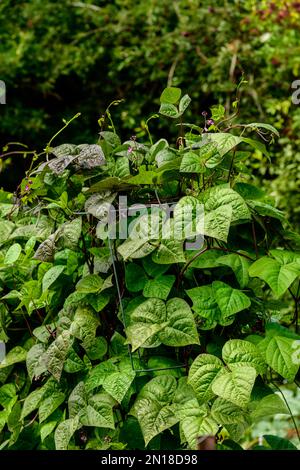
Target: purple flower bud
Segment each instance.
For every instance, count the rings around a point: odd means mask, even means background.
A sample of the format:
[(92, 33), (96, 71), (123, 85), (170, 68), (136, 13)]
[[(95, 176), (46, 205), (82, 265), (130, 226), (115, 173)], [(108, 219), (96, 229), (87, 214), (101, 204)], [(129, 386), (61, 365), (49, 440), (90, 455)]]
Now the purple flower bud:
[(128, 153), (132, 153), (133, 149), (130, 145), (128, 148)]
[(31, 180), (29, 180), (29, 184), (33, 184), (33, 181)]
[(211, 126), (209, 125), (214, 125), (214, 120), (212, 119), (208, 119), (207, 122), (208, 125)]
[(208, 113), (206, 112), (208, 111), (204, 111), (200, 114), (202, 114), (202, 116), (206, 117)]
[(29, 191), (30, 189), (28, 185), (25, 186), (25, 191)]

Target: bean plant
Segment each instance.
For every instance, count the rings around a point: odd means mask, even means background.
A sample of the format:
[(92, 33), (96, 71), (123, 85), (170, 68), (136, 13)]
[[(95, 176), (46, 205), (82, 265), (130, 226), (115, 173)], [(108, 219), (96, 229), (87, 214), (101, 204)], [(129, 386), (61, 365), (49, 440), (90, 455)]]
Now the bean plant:
[[(254, 185), (247, 165), (253, 152), (259, 151), (268, 158), (267, 140), (271, 142), (279, 136), (277, 130), (268, 124), (257, 122), (236, 125), (225, 117), (223, 105), (213, 106), (209, 115), (195, 116), (195, 123), (185, 123), (184, 113), (191, 101), (179, 88), (169, 87), (161, 94), (159, 115), (178, 131), (178, 139), (170, 143), (163, 137), (153, 143), (150, 131), (151, 119), (146, 122), (147, 135), (142, 143), (135, 135), (122, 142), (116, 131), (109, 108), (99, 121), (101, 128), (97, 144), (54, 144), (59, 131), (40, 154), (34, 153), (30, 167), (14, 194), (0, 191), (0, 339), (7, 349), (0, 366), (0, 449), (66, 450), (71, 449), (197, 449), (202, 436), (215, 436), (217, 449), (241, 449), (247, 432), (264, 418), (281, 413), (290, 418), (290, 407), (281, 392), (281, 384), (296, 384), (300, 361), (298, 323), (300, 265), (299, 238), (273, 200), (263, 189)], [(296, 448), (292, 443), (277, 436), (266, 436), (258, 447), (263, 449)], [(294, 301), (294, 311), (283, 314), (287, 295)], [(190, 216), (188, 225), (183, 222), (187, 212)]]

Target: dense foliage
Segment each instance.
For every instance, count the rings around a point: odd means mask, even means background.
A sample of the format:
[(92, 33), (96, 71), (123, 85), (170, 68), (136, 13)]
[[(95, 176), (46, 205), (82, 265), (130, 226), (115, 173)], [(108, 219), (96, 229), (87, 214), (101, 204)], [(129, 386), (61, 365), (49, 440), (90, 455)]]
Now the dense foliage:
[[(102, 130), (98, 144), (63, 144), (55, 147), (52, 139), (40, 155), (34, 155), (31, 167), (15, 194), (1, 191), (0, 250), (0, 339), (7, 344), (7, 354), (0, 366), (0, 436), (2, 449), (159, 449), (197, 448), (197, 438), (209, 434), (217, 436), (219, 449), (239, 449), (249, 429), (266, 417), (281, 414), (292, 420), (289, 408), (279, 392), (282, 383), (296, 384), (299, 365), (298, 304), (299, 300), (300, 254), (296, 250), (299, 239), (269, 195), (251, 183), (246, 162), (258, 151), (268, 157), (268, 150), (258, 135), (262, 132), (271, 139), (278, 134), (269, 124), (257, 123), (236, 126), (224, 120), (224, 107), (213, 107), (211, 116), (200, 116), (204, 124), (184, 124), (183, 115), (191, 100), (177, 88), (166, 88), (161, 96), (160, 115), (170, 117), (180, 135), (170, 144), (165, 138), (154, 142), (149, 132), (143, 144), (136, 136), (122, 143), (117, 134), (109, 110), (100, 124), (110, 126)], [(293, 443), (268, 434), (258, 447), (263, 449), (294, 448)], [(127, 218), (121, 216), (120, 195), (127, 197), (128, 205), (144, 204), (147, 209)], [(112, 227), (109, 209), (112, 203), (117, 210), (117, 230), (115, 240), (107, 236)], [(289, 293), (296, 307), (282, 316), (282, 297)], [(172, 218), (165, 217), (168, 202), (176, 203)], [(190, 244), (195, 235), (204, 242), (195, 250)], [(183, 217), (188, 207), (191, 218), (187, 227)], [(124, 224), (130, 235), (120, 239)], [(204, 219), (197, 211), (204, 207)]]
[[(299, 107), (291, 102), (291, 83), (299, 77), (299, 2), (290, 0), (246, 0), (216, 1), (182, 0), (171, 3), (166, 0), (112, 0), (108, 2), (96, 0), (58, 2), (53, 0), (3, 0), (0, 5), (1, 30), (0, 35), (0, 79), (5, 81), (7, 86), (7, 106), (1, 106), (1, 147), (8, 141), (18, 141), (38, 149), (38, 140), (47, 141), (61, 119), (74, 114), (74, 109), (82, 112), (82, 120), (75, 122), (68, 139), (77, 143), (92, 142), (97, 131), (97, 119), (112, 99), (127, 99), (127, 104), (118, 108), (116, 115), (125, 139), (134, 133), (141, 136), (145, 133), (144, 118), (151, 113), (153, 100), (157, 99), (160, 90), (168, 84), (188, 89), (193, 100), (192, 111), (198, 116), (211, 104), (225, 103), (227, 113), (231, 113), (230, 104), (235, 93), (235, 89), (243, 74), (248, 83), (243, 92), (240, 122), (263, 120), (275, 126), (280, 132), (280, 138), (270, 149), (273, 165), (268, 165), (264, 156), (258, 150), (250, 162), (258, 177), (267, 181), (279, 204), (294, 221), (299, 223)], [(7, 170), (2, 181), (15, 183), (15, 173)], [(169, 138), (175, 134), (165, 126), (163, 134)], [(154, 120), (152, 126), (158, 138), (160, 133)], [(19, 167), (24, 161), (14, 154)], [(19, 146), (9, 146), (9, 150), (20, 150)]]

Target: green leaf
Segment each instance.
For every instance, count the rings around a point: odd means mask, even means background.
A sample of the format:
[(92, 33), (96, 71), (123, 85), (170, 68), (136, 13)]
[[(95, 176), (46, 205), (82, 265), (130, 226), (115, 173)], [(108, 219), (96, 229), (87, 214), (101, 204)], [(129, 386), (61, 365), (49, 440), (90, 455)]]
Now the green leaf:
[(199, 201), (199, 200), (192, 196), (184, 196), (179, 200), (174, 209), (173, 218), (173, 223), (169, 229), (173, 230), (175, 240), (184, 240), (193, 237), (199, 233), (203, 233), (204, 222), (201, 227), (199, 220), (203, 221), (204, 207)]
[(253, 128), (251, 129), (256, 130), (260, 128), (268, 130), (272, 133), (276, 135), (278, 137), (280, 137), (279, 132), (272, 125), (265, 123), (258, 123), (254, 122), (246, 125), (243, 127), (249, 128)]
[(68, 354), (67, 358), (64, 365), (64, 370), (68, 373), (74, 373), (78, 372), (86, 367), (84, 363), (78, 355), (74, 350), (75, 349), (71, 349)]
[(116, 197), (116, 193), (104, 192), (105, 193), (94, 194), (87, 199), (85, 203), (85, 211), (97, 218), (97, 219), (102, 220), (107, 218), (108, 210), (109, 212), (110, 205)]
[(4, 244), (8, 239), (14, 228), (14, 224), (8, 220), (0, 220), (0, 246)]
[(42, 398), (42, 400), (39, 405), (39, 419), (40, 423), (41, 423), (47, 419), (64, 401), (65, 399), (65, 395), (63, 392), (59, 391), (53, 391), (50, 395)]
[(163, 330), (159, 332), (158, 336), (162, 343), (168, 346), (186, 346), (192, 344), (199, 344), (199, 338), (194, 318), (189, 306), (183, 299), (177, 298), (171, 298), (166, 305), (166, 315), (167, 325)]
[(55, 438), (55, 444), (56, 450), (67, 450), (68, 448), (69, 443), (76, 430), (78, 429), (79, 425), (79, 420), (78, 416), (73, 417), (75, 418), (71, 418), (64, 421), (59, 424), (55, 431), (54, 440)]
[(43, 356), (43, 360), (48, 370), (54, 377), (59, 382), (61, 375), (66, 358), (69, 350), (72, 344), (72, 340), (71, 335), (69, 331), (63, 331), (53, 342)]
[[(232, 213), (232, 207), (229, 205), (225, 205), (217, 209), (209, 212), (205, 212), (204, 219), (204, 235), (226, 242), (227, 242), (228, 235), (231, 223)], [(200, 225), (201, 228), (195, 230), (199, 233), (201, 233), (203, 223), (201, 220)]]
[(130, 325), (126, 331), (127, 337), (129, 342), (132, 346), (133, 351), (142, 346), (145, 347), (155, 347), (161, 343), (155, 334), (157, 333), (166, 326), (166, 308), (165, 304), (161, 299), (151, 298), (140, 304), (134, 309), (130, 316)]
[(185, 262), (185, 258), (183, 248), (183, 240), (162, 239), (159, 246), (152, 256), (153, 261), (158, 264), (169, 264)]
[(140, 238), (133, 239), (128, 238), (123, 244), (118, 247), (118, 251), (122, 257), (125, 261), (130, 258), (134, 259), (138, 258), (142, 258), (148, 255), (155, 250), (157, 244), (150, 244), (147, 240)]
[(180, 426), (183, 433), (191, 449), (197, 449), (198, 439), (201, 436), (207, 435), (212, 436), (218, 433), (219, 428), (218, 424), (211, 416), (207, 416), (207, 413), (204, 407), (199, 406), (199, 404), (195, 398), (186, 402), (181, 408), (179, 413), (180, 415)]
[[(217, 268), (218, 266), (218, 259), (222, 257), (222, 252), (218, 250), (210, 249), (209, 249), (195, 259), (190, 265), (190, 267), (200, 269), (204, 269)], [(192, 255), (188, 256), (188, 259), (192, 258), (195, 254), (195, 252), (191, 250), (190, 254)]]
[(125, 274), (125, 281), (127, 289), (131, 292), (137, 292), (141, 291), (144, 287), (148, 279), (143, 269), (138, 264), (134, 263), (130, 263), (126, 265)]
[(33, 259), (39, 260), (43, 262), (51, 262), (54, 260), (54, 256), (56, 248), (55, 242), (56, 240), (56, 234), (52, 234), (45, 240), (40, 244), (35, 253)]
[(258, 348), (253, 344), (248, 341), (241, 340), (237, 339), (233, 339), (226, 342), (222, 350), (222, 357), (226, 364), (231, 368), (231, 364), (247, 365), (251, 366), (255, 368), (258, 374), (264, 374), (266, 371), (266, 364)]
[(249, 207), (251, 208), (253, 212), (265, 217), (271, 217), (277, 219), (281, 221), (285, 221), (286, 219), (285, 214), (281, 211), (275, 207), (271, 205), (261, 201), (255, 201), (249, 201), (247, 202)]
[(246, 287), (249, 281), (249, 276), (248, 272), (251, 262), (243, 256), (235, 253), (234, 254), (230, 254), (218, 258), (217, 263), (223, 265), (229, 266), (233, 271), (239, 284), (242, 289)]
[(203, 173), (205, 172), (205, 168), (203, 160), (201, 160), (198, 154), (192, 151), (188, 151), (190, 152), (185, 153), (182, 159), (180, 167), (180, 172), (183, 173)]
[(167, 103), (176, 104), (179, 100), (181, 96), (181, 90), (180, 88), (172, 87), (168, 87), (164, 89), (160, 97), (160, 102), (163, 103)]
[(289, 329), (273, 321), (270, 322), (265, 325), (265, 331), (266, 335), (271, 337), (274, 336), (283, 336), (288, 338), (292, 338), (298, 340), (300, 340), (300, 335)]
[[(156, 339), (156, 334), (160, 331), (166, 326), (166, 322), (159, 324), (151, 324), (140, 322), (136, 322), (128, 327), (126, 330), (126, 333), (128, 340), (132, 347), (132, 352), (133, 352), (142, 346), (145, 347), (156, 347), (162, 343)], [(150, 341), (152, 339), (155, 341)]]
[(272, 249), (274, 250), (270, 250), (270, 254), (280, 263), (284, 265), (290, 264), (291, 263), (295, 263), (299, 265), (300, 267), (300, 254), (295, 252), (286, 250), (278, 249)]
[(246, 407), (250, 399), (251, 392), (253, 387), (256, 376), (256, 370), (250, 366), (231, 365), (232, 371), (225, 371), (220, 375), (216, 377), (212, 384), (212, 391), (217, 395), (233, 403), (242, 408)]
[(102, 386), (103, 382), (107, 376), (108, 376), (112, 373), (117, 372), (118, 370), (117, 366), (110, 360), (103, 362), (92, 368), (86, 380), (85, 385), (87, 392), (90, 392), (96, 388)]
[(211, 400), (214, 396), (212, 389), (212, 383), (215, 378), (219, 372), (223, 368), (223, 364), (221, 360), (215, 356), (208, 354), (200, 354), (194, 361), (191, 366), (189, 372), (188, 378), (188, 382), (194, 390), (200, 404), (205, 403)]
[(28, 351), (26, 359), (26, 365), (29, 377), (31, 381), (32, 381), (34, 377), (37, 377), (47, 370), (45, 366), (42, 362), (41, 360), (42, 356), (45, 351), (45, 345), (40, 343), (36, 344)]
[(100, 336), (94, 337), (96, 338), (92, 338), (88, 336), (83, 341), (82, 345), (86, 352), (89, 358), (89, 359), (94, 360), (101, 359), (107, 352), (107, 342), (105, 338)]
[(263, 437), (270, 446), (272, 450), (298, 450), (296, 446), (293, 443), (286, 439), (271, 435), (264, 435)]
[(254, 409), (251, 413), (251, 417), (253, 421), (259, 422), (261, 420), (265, 420), (266, 417), (272, 416), (278, 414), (290, 414), (285, 404), (281, 398), (276, 394), (271, 394), (262, 398)]
[(132, 410), (132, 414), (138, 419), (146, 445), (157, 435), (176, 424), (179, 419), (177, 412), (177, 405), (171, 403), (173, 397), (176, 389), (176, 381), (174, 377), (167, 375), (161, 375), (156, 377), (146, 384), (138, 396)]
[(215, 105), (210, 108), (211, 112), (211, 117), (214, 121), (218, 121), (224, 117), (225, 113), (225, 109), (223, 105), (219, 104), (220, 105)]
[(85, 297), (88, 302), (90, 306), (91, 305), (97, 313), (103, 310), (109, 302), (110, 300), (110, 296), (106, 293), (103, 292), (99, 294), (89, 294)]
[(201, 198), (204, 203), (206, 211), (212, 211), (222, 207), (230, 205), (232, 209), (231, 222), (245, 221), (251, 219), (251, 215), (247, 205), (245, 201), (240, 194), (235, 191), (231, 188), (226, 185), (219, 185), (209, 189), (203, 194)]
[(82, 219), (79, 217), (70, 222), (67, 222), (61, 226), (57, 232), (57, 236), (58, 244), (65, 248), (68, 248), (72, 250), (76, 250), (81, 235), (82, 225)]
[(16, 243), (11, 246), (10, 247), (6, 253), (4, 259), (4, 264), (6, 265), (10, 265), (15, 263), (18, 259), (21, 253), (22, 249), (21, 245), (17, 243)]
[(294, 380), (300, 365), (298, 349), (299, 351), (299, 342), (291, 338), (280, 336), (274, 336), (272, 337), (268, 337), (259, 343), (259, 349), (264, 353), (267, 364), (279, 374), (290, 382)]
[(114, 176), (113, 177), (109, 177), (105, 178), (94, 184), (88, 189), (87, 193), (98, 193), (104, 191), (109, 191), (113, 192), (117, 191), (125, 191), (134, 188), (134, 184), (130, 183), (130, 184), (118, 177)]
[(42, 282), (43, 292), (44, 292), (49, 289), (54, 282), (55, 282), (65, 269), (65, 266), (61, 265), (57, 265), (59, 266), (54, 266), (47, 271), (44, 276)]
[(225, 283), (220, 281), (213, 281), (212, 286), (213, 292), (217, 303), (223, 317), (225, 321), (229, 317), (247, 308), (251, 305), (251, 301), (244, 293), (237, 289), (232, 288), (232, 287)]
[(129, 372), (116, 372), (112, 373), (106, 377), (103, 381), (103, 386), (104, 390), (108, 393), (117, 401), (121, 403), (126, 394), (130, 387), (135, 377), (135, 371)]
[(28, 395), (25, 399), (20, 419), (22, 420), (27, 416), (33, 411), (38, 408), (39, 405), (45, 393), (45, 389), (43, 386), (42, 388), (35, 390)]
[(96, 293), (100, 292), (103, 285), (103, 280), (99, 275), (95, 274), (89, 274), (81, 279), (77, 284), (76, 286), (76, 290), (81, 293), (89, 294), (90, 293)]
[(58, 409), (51, 415), (49, 420), (41, 424), (40, 427), (41, 442), (45, 442), (44, 441), (54, 430), (62, 418), (63, 414), (61, 410), (59, 409)]
[(254, 148), (256, 150), (266, 156), (269, 157), (269, 154), (267, 150), (265, 145), (262, 142), (248, 138), (243, 137), (242, 139), (241, 137), (242, 142), (244, 142), (248, 144)]
[(193, 288), (186, 291), (188, 296), (190, 297), (193, 303), (193, 310), (199, 315), (204, 318), (209, 319), (209, 320), (213, 328), (219, 320), (221, 316), (221, 312), (216, 301), (215, 297), (214, 292), (211, 285), (204, 286)]
[(73, 321), (70, 328), (70, 333), (75, 337), (82, 340), (84, 348), (90, 349), (88, 348), (93, 346), (92, 345), (95, 339), (96, 330), (100, 323), (99, 320), (91, 308), (79, 306), (76, 310)]
[(24, 348), (20, 346), (16, 346), (8, 352), (3, 360), (0, 364), (0, 369), (3, 368), (10, 366), (17, 363), (23, 362), (26, 360), (27, 352)]
[(221, 156), (223, 156), (238, 145), (238, 144), (242, 142), (241, 138), (228, 133), (208, 133), (208, 138), (217, 145), (217, 148)]
[(245, 420), (249, 419), (245, 411), (235, 404), (230, 401), (224, 399), (219, 397), (213, 403), (211, 410), (211, 414), (214, 419), (219, 423), (224, 425), (233, 424), (241, 424), (245, 423)]
[(99, 393), (90, 398), (87, 403), (86, 409), (80, 412), (80, 421), (84, 426), (88, 426), (104, 428), (113, 429), (115, 428), (114, 419), (111, 400), (107, 395), (103, 393)]
[(284, 294), (289, 287), (300, 274), (300, 265), (296, 262), (292, 262), (285, 264), (277, 260), (266, 256), (256, 261), (250, 266), (249, 271), (249, 275), (252, 277), (258, 277), (267, 283), (270, 287), (276, 296), (279, 297)]
[(181, 99), (179, 103), (179, 114), (182, 115), (191, 103), (191, 99), (188, 94), (185, 94)]
[(148, 275), (149, 276), (154, 278), (164, 274), (168, 269), (169, 269), (170, 265), (160, 265), (152, 261), (151, 255), (147, 257), (143, 258), (142, 262), (144, 270)]
[(175, 275), (160, 275), (154, 279), (148, 280), (144, 286), (143, 293), (144, 297), (155, 297), (164, 300), (166, 300), (170, 293), (172, 287), (176, 279)]
[(160, 110), (159, 108), (159, 113), (163, 115), (174, 119), (179, 117), (179, 114), (177, 108), (173, 104), (167, 103), (161, 103)]

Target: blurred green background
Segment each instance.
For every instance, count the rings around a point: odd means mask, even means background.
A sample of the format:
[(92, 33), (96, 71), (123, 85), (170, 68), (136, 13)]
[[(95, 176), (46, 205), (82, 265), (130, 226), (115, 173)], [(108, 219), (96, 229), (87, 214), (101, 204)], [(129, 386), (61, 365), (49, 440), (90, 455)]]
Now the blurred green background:
[[(112, 99), (125, 99), (124, 103), (112, 109), (114, 120), (124, 138), (136, 134), (143, 139), (143, 121), (157, 110), (161, 91), (167, 84), (181, 87), (193, 99), (190, 113), (198, 116), (201, 124), (201, 112), (214, 104), (222, 103), (228, 110), (235, 98), (236, 88), (243, 74), (248, 83), (243, 87), (239, 118), (241, 122), (265, 121), (275, 126), (282, 136), (272, 145), (270, 165), (257, 151), (250, 159), (254, 175), (271, 188), (279, 207), (287, 211), (293, 225), (300, 223), (299, 163), (300, 159), (300, 106), (292, 103), (292, 82), (300, 77), (300, 2), (290, 1), (218, 0), (214, 1), (182, 0), (171, 2), (167, 0), (87, 0), (83, 1), (69, 0), (2, 0), (0, 4), (0, 79), (5, 81), (7, 90), (7, 105), (1, 105), (0, 147), (7, 152), (6, 142), (20, 142), (40, 151), (60, 126), (63, 118), (69, 118), (79, 111), (83, 114), (60, 137), (58, 142), (91, 143), (97, 140), (99, 128), (96, 122)], [(10, 159), (0, 158), (0, 186), (12, 190), (18, 182), (27, 163), (21, 156), (14, 154)], [(170, 137), (169, 122), (152, 120), (151, 129), (156, 136)], [(12, 145), (7, 150), (13, 150), (20, 147)]]

